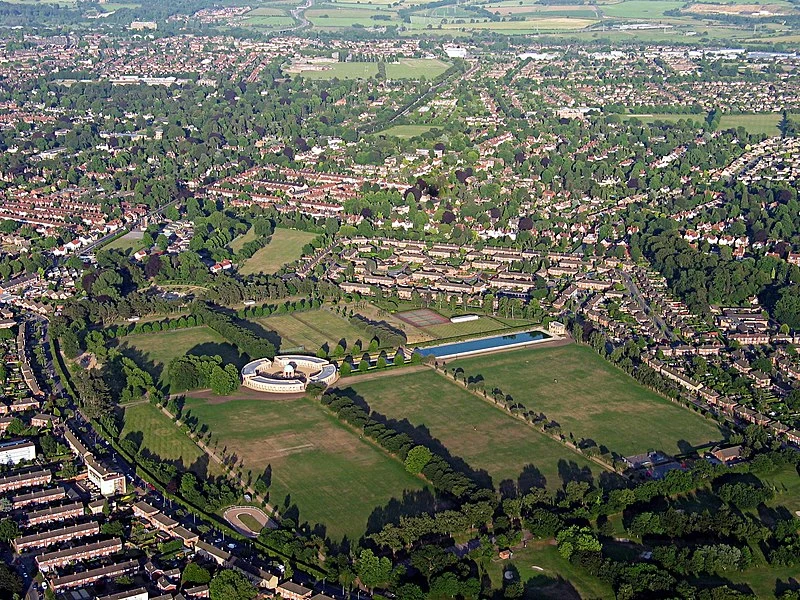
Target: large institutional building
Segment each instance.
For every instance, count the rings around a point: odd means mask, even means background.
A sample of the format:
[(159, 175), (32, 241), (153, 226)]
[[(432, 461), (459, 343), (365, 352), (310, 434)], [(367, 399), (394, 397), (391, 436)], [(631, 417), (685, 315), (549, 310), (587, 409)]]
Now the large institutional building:
[(303, 393), (309, 384), (319, 384), (330, 385), (337, 381), (339, 376), (336, 366), (325, 359), (311, 356), (297, 355), (281, 355), (272, 359), (264, 358), (253, 361), (244, 366), (241, 372), (244, 386), (258, 391), (281, 394), (298, 393)]

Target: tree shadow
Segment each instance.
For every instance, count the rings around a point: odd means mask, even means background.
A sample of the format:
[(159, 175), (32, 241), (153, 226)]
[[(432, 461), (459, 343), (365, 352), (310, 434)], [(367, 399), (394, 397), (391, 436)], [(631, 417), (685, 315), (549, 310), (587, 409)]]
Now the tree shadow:
[(199, 480), (203, 480), (207, 478), (209, 474), (209, 466), (210, 460), (207, 454), (203, 453), (190, 465), (186, 469), (187, 471), (197, 475)]
[[(226, 342), (204, 342), (193, 347), (185, 353), (186, 355), (201, 356), (220, 356), (224, 364), (229, 363), (234, 364), (240, 369), (248, 360), (246, 356), (241, 354), (235, 346)], [(165, 365), (166, 369), (170, 365)]]
[(367, 401), (352, 388), (337, 390), (337, 395), (343, 396), (349, 399), (369, 414), (370, 418), (399, 433), (406, 433), (415, 444), (425, 446), (446, 460), (455, 471), (466, 476), (481, 487), (493, 489), (492, 479), (486, 470), (476, 470), (469, 466), (467, 462), (460, 457), (452, 455), (447, 447), (439, 439), (433, 437), (426, 425), (414, 425), (406, 419), (399, 420), (391, 419), (380, 413), (372, 411)]
[(525, 582), (523, 592), (523, 598), (536, 599), (569, 600), (581, 600), (581, 596), (571, 583), (560, 576), (552, 577), (543, 574), (539, 574), (532, 577)]
[(280, 348), (283, 341), (280, 335), (274, 331), (266, 329), (260, 324), (254, 321), (236, 319), (236, 324), (249, 331), (260, 338), (264, 338), (274, 346), (278, 351)]
[(791, 591), (800, 591), (800, 580), (793, 577), (791, 577), (785, 582), (780, 579), (776, 580), (775, 595), (776, 597), (780, 597), (785, 593)]
[(593, 486), (594, 479), (591, 471), (588, 466), (579, 467), (575, 461), (568, 461), (561, 458), (558, 462), (558, 473), (564, 487), (571, 481), (582, 482), (586, 482)]
[(440, 504), (428, 488), (420, 490), (408, 490), (404, 491), (401, 499), (392, 498), (387, 504), (375, 508), (368, 518), (366, 531), (367, 535), (381, 531), (388, 524), (398, 524), (401, 517), (407, 517), (418, 516), (422, 514), (432, 514), (441, 508)]
[(530, 463), (525, 465), (517, 480), (517, 487), (520, 495), (524, 495), (530, 493), (534, 488), (546, 489), (547, 483), (546, 477), (544, 475), (534, 464)]

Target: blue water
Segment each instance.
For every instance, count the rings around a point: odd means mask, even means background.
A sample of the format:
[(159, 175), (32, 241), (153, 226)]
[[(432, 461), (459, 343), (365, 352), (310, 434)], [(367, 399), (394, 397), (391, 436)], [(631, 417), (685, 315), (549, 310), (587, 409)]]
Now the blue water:
[(424, 356), (445, 357), (463, 353), (485, 350), (489, 350), (506, 346), (541, 340), (551, 337), (542, 332), (536, 331), (484, 338), (463, 342), (459, 342), (424, 348), (418, 348), (414, 351)]

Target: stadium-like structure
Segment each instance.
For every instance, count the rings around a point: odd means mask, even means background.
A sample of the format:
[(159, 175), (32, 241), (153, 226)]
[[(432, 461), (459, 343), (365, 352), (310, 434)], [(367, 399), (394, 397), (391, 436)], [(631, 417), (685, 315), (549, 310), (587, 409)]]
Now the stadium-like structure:
[(327, 385), (331, 385), (338, 380), (339, 375), (337, 367), (332, 363), (325, 359), (312, 356), (296, 355), (280, 355), (272, 359), (264, 358), (252, 361), (243, 367), (241, 373), (244, 386), (257, 391), (281, 394), (298, 393), (303, 393), (309, 384), (315, 383)]

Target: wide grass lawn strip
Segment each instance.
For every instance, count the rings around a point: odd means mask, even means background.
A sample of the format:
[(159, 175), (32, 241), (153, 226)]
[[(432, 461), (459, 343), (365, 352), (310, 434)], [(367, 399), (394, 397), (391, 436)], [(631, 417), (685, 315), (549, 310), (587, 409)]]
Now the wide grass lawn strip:
[(543, 413), (560, 424), (564, 434), (571, 432), (577, 438), (586, 438), (607, 446), (613, 452), (628, 455), (659, 449), (669, 453), (685, 453), (693, 448), (720, 441), (724, 437), (718, 426), (711, 421), (662, 397), (642, 386), (631, 377), (602, 358), (588, 346), (571, 345), (555, 348), (533, 348), (468, 358), (447, 363), (450, 368), (461, 367), (468, 376), (483, 375), (487, 391), (497, 387), (530, 410)]
[[(525, 487), (530, 483), (558, 490), (567, 481), (599, 472), (603, 469), (558, 442), (439, 374), (430, 370), (384, 377), (362, 382), (355, 380), (351, 387), (352, 392), (364, 399), (372, 411), (398, 424), (398, 428), (419, 442), (443, 447), (451, 456), (462, 458), (473, 471), (484, 472), (482, 480), (498, 489), (505, 480)], [(350, 382), (345, 379), (339, 386)]]

